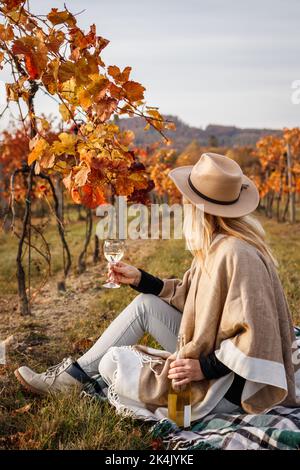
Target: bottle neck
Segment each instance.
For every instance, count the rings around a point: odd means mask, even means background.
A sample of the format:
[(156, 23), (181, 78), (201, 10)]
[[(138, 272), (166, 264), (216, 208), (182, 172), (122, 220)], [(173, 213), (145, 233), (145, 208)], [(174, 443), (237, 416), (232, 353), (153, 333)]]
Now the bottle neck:
[(185, 335), (183, 334), (179, 334), (177, 339), (176, 356), (177, 359), (181, 358), (181, 353), (182, 349), (185, 345)]

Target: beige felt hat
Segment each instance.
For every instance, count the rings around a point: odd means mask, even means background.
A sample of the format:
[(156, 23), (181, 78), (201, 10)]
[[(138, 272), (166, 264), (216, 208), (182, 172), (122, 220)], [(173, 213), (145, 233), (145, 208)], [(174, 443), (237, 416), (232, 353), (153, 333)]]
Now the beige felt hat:
[(225, 217), (239, 217), (250, 213), (256, 209), (259, 203), (259, 192), (254, 182), (244, 175), (239, 165), (233, 160), (225, 156), (213, 153), (203, 153), (195, 166), (184, 166), (175, 168), (169, 172), (169, 176), (173, 181), (179, 190), (192, 204), (203, 205), (204, 212), (214, 215)]

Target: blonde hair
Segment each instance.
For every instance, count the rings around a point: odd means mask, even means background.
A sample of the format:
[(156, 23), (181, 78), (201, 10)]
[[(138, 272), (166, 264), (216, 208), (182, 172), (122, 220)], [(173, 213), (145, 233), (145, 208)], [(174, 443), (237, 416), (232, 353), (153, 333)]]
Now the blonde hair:
[(261, 224), (257, 218), (252, 215), (248, 215), (235, 218), (216, 216), (205, 213), (196, 206), (183, 197), (183, 201), (184, 207), (189, 207), (185, 212), (183, 231), (185, 236), (187, 247), (195, 257), (197, 257), (203, 265), (214, 235), (220, 233), (238, 238), (247, 242), (253, 246), (266, 256), (277, 268), (278, 263), (267, 243), (265, 237), (265, 232)]

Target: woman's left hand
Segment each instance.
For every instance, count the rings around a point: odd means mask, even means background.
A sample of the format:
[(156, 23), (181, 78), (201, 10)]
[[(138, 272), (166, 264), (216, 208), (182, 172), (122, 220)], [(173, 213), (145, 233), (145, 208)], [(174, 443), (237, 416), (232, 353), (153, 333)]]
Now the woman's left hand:
[(199, 360), (195, 359), (176, 359), (171, 362), (168, 374), (168, 379), (175, 379), (176, 385), (180, 386), (189, 383), (189, 382), (202, 380), (205, 378), (202, 372)]

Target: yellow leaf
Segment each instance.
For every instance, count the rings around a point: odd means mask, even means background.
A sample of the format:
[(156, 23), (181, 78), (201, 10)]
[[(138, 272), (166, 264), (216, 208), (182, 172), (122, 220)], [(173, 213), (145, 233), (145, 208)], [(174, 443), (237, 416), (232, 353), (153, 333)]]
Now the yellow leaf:
[(44, 118), (40, 118), (40, 123), (42, 127), (42, 129), (46, 131), (50, 129), (50, 123)]
[(127, 181), (133, 185), (135, 190), (147, 189), (148, 183), (147, 178), (146, 178), (144, 173), (140, 172), (134, 172), (130, 174), (129, 173)]
[(61, 93), (62, 97), (70, 103), (72, 104), (76, 104), (77, 103), (76, 96), (76, 81), (74, 77), (72, 77), (72, 78), (63, 82), (61, 86)]
[(115, 149), (113, 149), (111, 153), (111, 157), (114, 159), (119, 159), (123, 157), (123, 154), (119, 151), (121, 150)]
[(104, 97), (109, 84), (109, 81), (102, 75), (90, 74), (91, 83), (89, 83), (87, 87), (82, 86), (78, 89), (77, 94), (78, 101), (81, 106), (85, 109), (89, 107), (94, 103), (100, 100)]
[(60, 134), (59, 135), (59, 141), (57, 140), (53, 142), (52, 147), (53, 153), (57, 155), (60, 155), (64, 153), (72, 155), (75, 155), (76, 153), (75, 145), (78, 139), (76, 135), (66, 133), (62, 133)]
[(86, 109), (91, 106), (92, 102), (92, 97), (89, 91), (90, 90), (84, 89), (81, 87), (82, 88), (78, 91), (77, 95), (79, 103), (82, 108)]
[(42, 156), (44, 152), (48, 149), (49, 149), (49, 145), (47, 141), (45, 139), (41, 138), (37, 140), (32, 151), (29, 153), (28, 158), (28, 165), (30, 165)]
[(152, 109), (148, 109), (147, 112), (151, 120), (151, 122), (152, 126), (159, 130), (162, 130), (164, 123), (163, 119), (161, 115), (158, 110)]
[(59, 111), (64, 121), (68, 121), (70, 119), (71, 115), (68, 108), (65, 104), (64, 105), (63, 103), (59, 105)]

